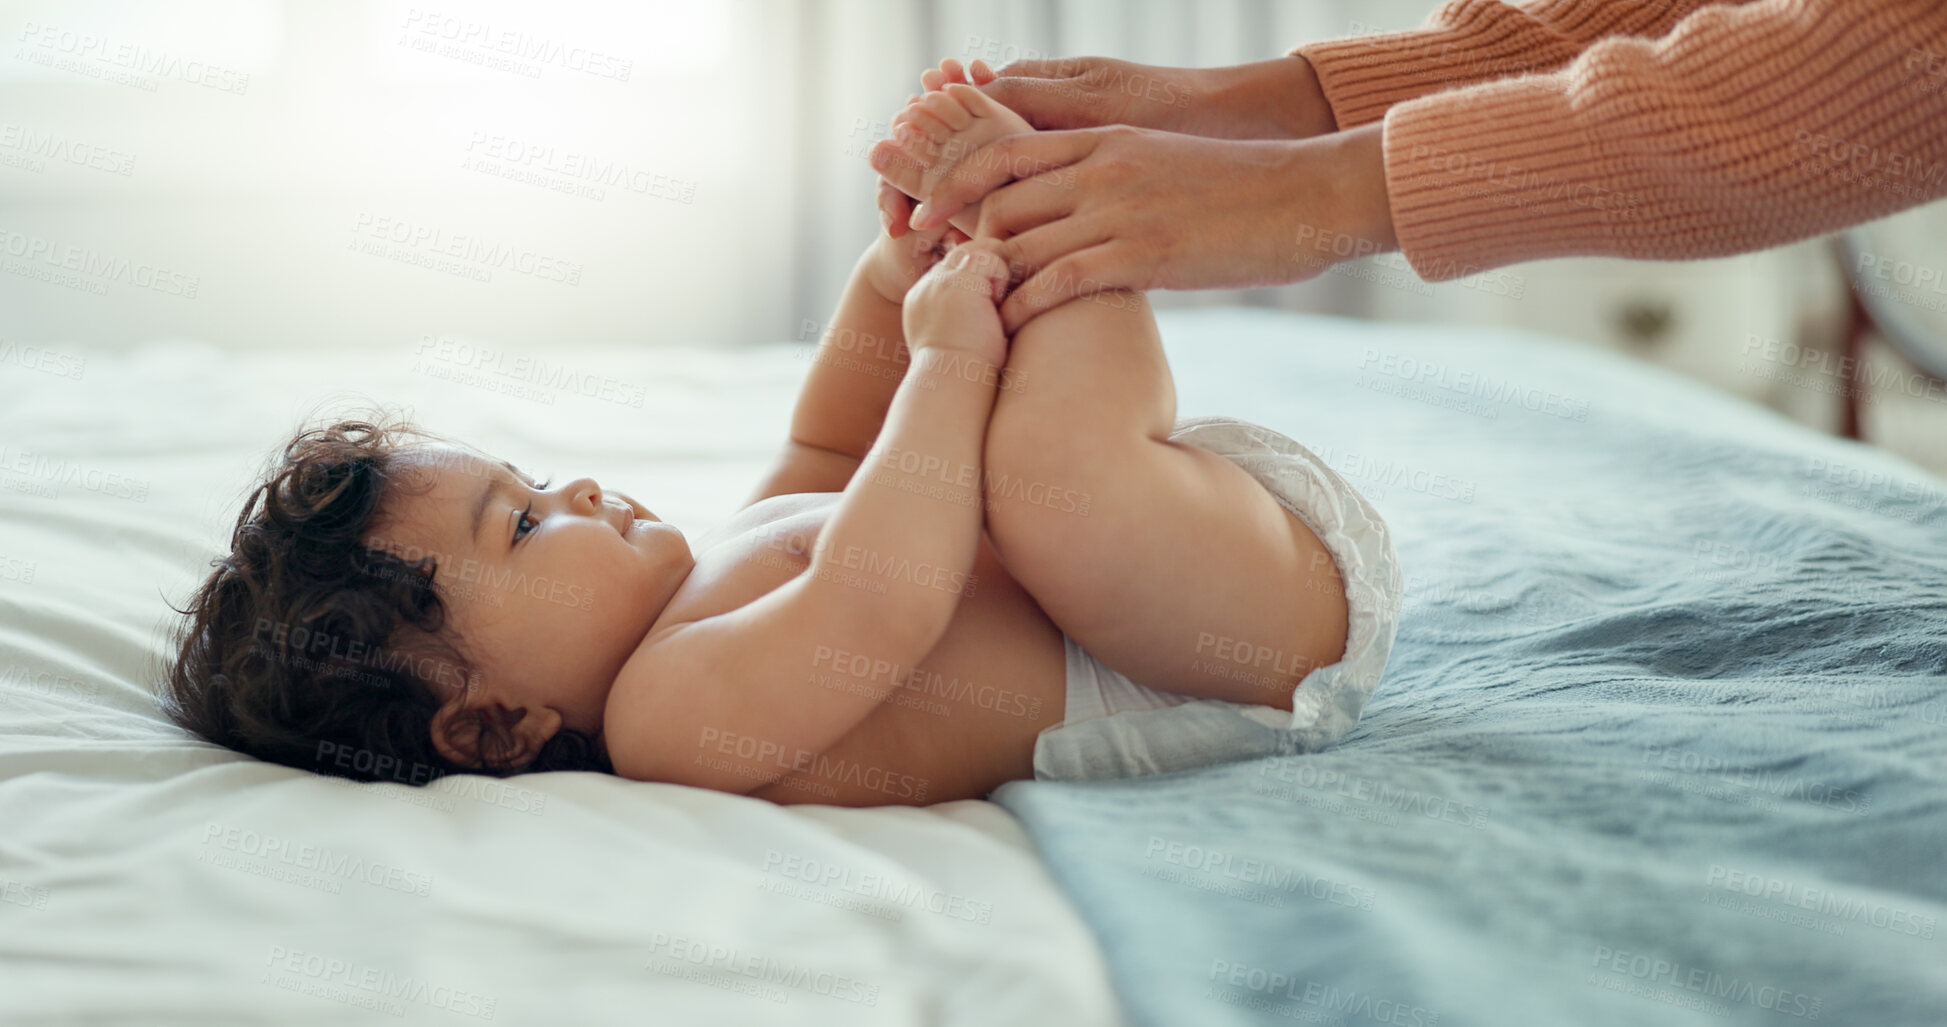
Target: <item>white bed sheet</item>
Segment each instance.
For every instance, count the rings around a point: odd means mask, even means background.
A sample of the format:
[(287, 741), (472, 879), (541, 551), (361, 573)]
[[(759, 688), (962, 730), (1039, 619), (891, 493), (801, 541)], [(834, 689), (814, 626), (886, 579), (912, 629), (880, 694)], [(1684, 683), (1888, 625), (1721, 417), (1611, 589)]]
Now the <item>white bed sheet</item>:
[(1121, 1020), (1099, 950), (1009, 814), (986, 801), (868, 810), (775, 806), (758, 800), (589, 774), (453, 779), (429, 788), (344, 782), (255, 761), (188, 737), (159, 716), (152, 702), (177, 604), (201, 577), (266, 455), (315, 404), (372, 399), (407, 405), (422, 422), (542, 473), (589, 473), (632, 494), (694, 537), (732, 513), (783, 441), (792, 398), (809, 365), (803, 348), (780, 343), (733, 352), (564, 350), (484, 356), (445, 339), (378, 354), (238, 355), (179, 340), (74, 361), (0, 364), (0, 824), (0, 1023), (578, 1023), (1113, 1024)]

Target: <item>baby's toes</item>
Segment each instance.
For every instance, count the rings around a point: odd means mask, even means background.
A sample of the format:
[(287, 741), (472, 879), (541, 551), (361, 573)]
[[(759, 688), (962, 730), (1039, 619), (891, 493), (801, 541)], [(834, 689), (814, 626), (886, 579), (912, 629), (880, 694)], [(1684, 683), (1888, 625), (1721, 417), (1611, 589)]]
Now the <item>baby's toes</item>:
[(1033, 127), (1025, 118), (976, 87), (965, 84), (950, 84), (940, 94), (951, 99), (980, 125), (976, 132), (984, 138), (1034, 131)]
[(919, 104), (920, 110), (936, 119), (953, 132), (963, 131), (972, 125), (973, 117), (964, 104), (950, 92), (929, 93)]
[(942, 142), (951, 135), (951, 127), (929, 111), (929, 109), (922, 103), (908, 107), (893, 118), (891, 124), (895, 138), (901, 137), (903, 128), (916, 133), (935, 143)]

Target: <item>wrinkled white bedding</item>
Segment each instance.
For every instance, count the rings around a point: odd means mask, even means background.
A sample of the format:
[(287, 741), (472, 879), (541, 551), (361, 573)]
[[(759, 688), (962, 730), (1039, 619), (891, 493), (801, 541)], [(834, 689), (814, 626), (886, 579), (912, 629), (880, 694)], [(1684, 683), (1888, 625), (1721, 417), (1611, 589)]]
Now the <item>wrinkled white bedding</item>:
[(451, 779), (428, 789), (344, 782), (254, 761), (190, 738), (157, 715), (151, 699), (178, 604), (203, 574), (266, 454), (318, 402), (369, 399), (408, 404), (423, 425), (460, 437), (538, 473), (589, 473), (632, 494), (694, 538), (734, 511), (781, 445), (796, 387), (808, 367), (804, 348), (779, 344), (731, 353), (580, 351), (492, 354), (434, 339), (380, 355), (233, 355), (192, 343), (154, 343), (122, 355), (88, 353), (77, 377), (15, 363), (0, 367), (0, 816), (0, 1023), (576, 1023), (1115, 1024), (1119, 1016), (1098, 949), (1009, 814), (986, 801), (872, 810), (774, 806), (757, 800), (588, 774)]

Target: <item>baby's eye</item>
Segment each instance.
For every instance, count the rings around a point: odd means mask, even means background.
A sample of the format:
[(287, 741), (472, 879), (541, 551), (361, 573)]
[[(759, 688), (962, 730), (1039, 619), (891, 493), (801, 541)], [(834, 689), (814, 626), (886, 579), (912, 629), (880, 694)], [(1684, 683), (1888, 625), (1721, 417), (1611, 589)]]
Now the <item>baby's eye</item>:
[[(525, 534), (529, 533), (538, 527), (538, 522), (531, 517), (531, 506), (522, 511), (517, 521), (514, 533), (514, 541), (519, 542)], [(522, 527), (526, 526), (525, 532)]]

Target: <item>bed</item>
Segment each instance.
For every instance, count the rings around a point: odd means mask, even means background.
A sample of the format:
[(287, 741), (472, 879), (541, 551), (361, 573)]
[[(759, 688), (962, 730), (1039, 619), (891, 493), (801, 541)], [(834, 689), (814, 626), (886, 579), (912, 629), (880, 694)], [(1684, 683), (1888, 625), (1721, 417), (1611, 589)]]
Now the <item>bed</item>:
[(1947, 592), (1947, 487), (1899, 458), (1810, 432), (1762, 409), (1570, 342), (1490, 332), (1215, 308), (1162, 314), (1182, 415), (1231, 413), (1303, 439), (1370, 496), (1393, 525), (1408, 577), (1394, 660), (1358, 728), (1330, 752), (1125, 782), (1007, 784), (989, 800), (874, 810), (797, 807), (584, 774), (454, 779), (431, 789), (339, 782), (246, 759), (184, 736), (152, 708), (168, 609), (195, 582), (268, 448), (306, 411), (380, 399), (531, 469), (610, 477), (694, 536), (730, 514), (777, 448), (808, 353), (785, 342), (736, 350), (494, 352), (456, 339), (425, 339), (376, 355), (238, 355), (181, 339), (0, 373), (0, 818), (1, 1022), (670, 1022), (1341, 1024), (1933, 1023), (1947, 1006)]
[(122, 355), (68, 353), (5, 364), (0, 390), (0, 824), (0, 1024), (721, 1023), (865, 1024), (1123, 1023), (1099, 948), (1011, 815), (988, 801), (870, 810), (793, 806), (590, 774), (450, 778), (430, 787), (353, 783), (254, 761), (188, 737), (157, 714), (152, 699), (174, 603), (199, 579), (271, 445), (309, 411), (383, 400), (408, 407), (422, 422), (545, 472), (575, 468), (620, 483), (694, 536), (733, 511), (782, 443), (805, 355), (787, 343), (733, 353), (688, 351), (497, 353), (434, 338), (386, 354), (236, 355), (188, 341), (157, 341)]

